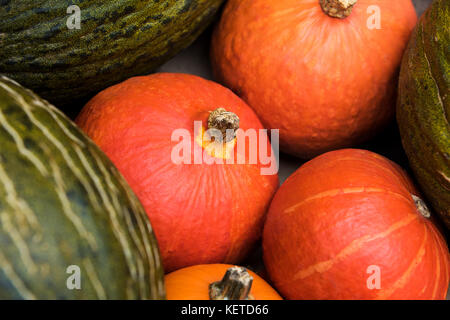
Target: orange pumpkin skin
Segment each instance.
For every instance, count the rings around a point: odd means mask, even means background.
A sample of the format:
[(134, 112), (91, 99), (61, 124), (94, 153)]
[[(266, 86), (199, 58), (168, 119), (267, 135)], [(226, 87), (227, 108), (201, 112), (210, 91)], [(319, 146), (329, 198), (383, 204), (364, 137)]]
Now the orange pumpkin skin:
[[(418, 212), (411, 194), (418, 195), (410, 180), (400, 167), (383, 157), (369, 151), (346, 149), (324, 154), (304, 164), (282, 185), (276, 194), (269, 210), (263, 236), (264, 261), (273, 285), (286, 299), (445, 299), (449, 282), (449, 254), (445, 241), (433, 223)], [(373, 289), (375, 271), (369, 266), (379, 266), (380, 275), (380, 289)]]
[[(307, 159), (328, 151), (351, 146), (369, 138), (393, 118), (398, 70), (403, 52), (411, 32), (417, 21), (415, 10), (410, 0), (383, 1), (371, 0), (358, 0), (350, 16), (344, 19), (332, 18), (322, 10), (318, 0), (254, 0), (250, 1), (228, 0), (220, 22), (214, 33), (211, 53), (213, 69), (217, 79), (236, 92), (255, 110), (265, 127), (280, 129), (280, 150)], [(380, 9), (381, 29), (368, 29), (367, 24), (372, 22), (373, 11), (368, 11), (373, 4)]]
[[(246, 130), (251, 128), (258, 130), (263, 128), (255, 113), (238, 97), (229, 90), (215, 83), (195, 76), (180, 74), (155, 74), (149, 76), (133, 78), (105, 90), (93, 98), (83, 109), (76, 122), (110, 158), (128, 182), (143, 204), (155, 230), (163, 261), (165, 271), (169, 272), (187, 266), (205, 263), (238, 263), (261, 236), (265, 215), (271, 199), (278, 185), (278, 175), (261, 175), (260, 170), (263, 165), (258, 164), (174, 164), (171, 159), (172, 148), (180, 141), (171, 142), (173, 130), (183, 128), (188, 130), (192, 137), (192, 151), (191, 163), (194, 163), (194, 152), (202, 152), (202, 147), (194, 141), (194, 121), (206, 122), (210, 111), (223, 106), (240, 117), (240, 129)], [(266, 149), (271, 150), (270, 141)]]
[[(209, 284), (221, 280), (225, 273), (233, 265), (221, 264), (211, 264), (207, 265), (201, 265), (193, 266), (181, 269), (165, 275), (166, 293), (167, 300), (210, 300), (209, 293)], [(264, 280), (254, 272), (247, 270), (249, 274), (253, 277), (252, 287), (250, 293), (253, 296), (254, 300), (282, 300), (281, 296)]]

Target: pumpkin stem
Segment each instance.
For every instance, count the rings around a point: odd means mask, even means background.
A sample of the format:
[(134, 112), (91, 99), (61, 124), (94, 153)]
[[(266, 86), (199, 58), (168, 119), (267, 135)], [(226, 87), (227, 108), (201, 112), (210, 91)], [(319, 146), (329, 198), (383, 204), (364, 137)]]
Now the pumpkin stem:
[(222, 141), (227, 142), (232, 140), (236, 137), (236, 132), (239, 128), (239, 117), (235, 114), (231, 112), (227, 111), (223, 108), (218, 108), (211, 112), (208, 118), (208, 129), (214, 129), (218, 130), (222, 133), (223, 139)]
[(354, 5), (356, 4), (357, 0), (319, 0), (321, 6), (323, 11), (329, 16), (335, 18), (344, 19), (350, 15), (352, 11)]
[(209, 285), (209, 292), (210, 300), (254, 300), (254, 298), (249, 294), (252, 286), (253, 278), (244, 267), (232, 267), (227, 270), (226, 273), (221, 281), (214, 282)]
[(417, 196), (413, 195), (411, 195), (414, 201), (416, 206), (419, 213), (426, 218), (430, 218), (431, 216), (430, 211), (425, 203), (422, 199)]

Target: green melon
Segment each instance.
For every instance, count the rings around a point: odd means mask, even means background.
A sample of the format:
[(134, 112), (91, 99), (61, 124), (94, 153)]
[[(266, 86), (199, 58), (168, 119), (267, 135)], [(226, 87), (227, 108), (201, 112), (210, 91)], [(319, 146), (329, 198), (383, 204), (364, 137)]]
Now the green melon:
[(450, 74), (450, 0), (435, 0), (419, 21), (408, 46), (402, 63), (399, 86), (399, 96), (397, 108), (397, 118), (402, 138), (403, 145), (417, 179), (430, 202), (450, 229)]
[[(212, 20), (223, 0), (116, 0), (112, 1), (98, 0), (2, 0), (0, 8), (0, 72), (17, 81), (59, 107), (89, 97), (107, 87), (133, 76), (150, 72), (193, 42)], [(81, 18), (80, 29), (68, 29), (67, 21), (72, 28), (76, 20), (70, 18), (76, 11), (67, 10), (70, 5), (77, 5), (80, 9)]]
[[(162, 268), (156, 241), (147, 217), (140, 203), (118, 171), (108, 159), (76, 126), (54, 107), (3, 75), (0, 79), (0, 299), (161, 299), (165, 297)], [(80, 280), (78, 290), (76, 278)]]

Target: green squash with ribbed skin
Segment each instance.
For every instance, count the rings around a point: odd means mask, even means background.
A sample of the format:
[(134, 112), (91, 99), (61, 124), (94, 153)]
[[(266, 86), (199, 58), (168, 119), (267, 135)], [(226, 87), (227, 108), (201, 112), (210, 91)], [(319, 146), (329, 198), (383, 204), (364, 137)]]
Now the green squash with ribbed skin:
[(450, 78), (450, 0), (435, 0), (419, 21), (404, 56), (401, 69), (397, 110), (397, 118), (404, 148), (416, 177), (428, 199), (445, 223), (450, 228)]
[[(223, 0), (117, 0), (111, 1), (97, 0), (2, 0), (0, 8), (0, 72), (17, 81), (59, 107), (89, 97), (107, 87), (133, 76), (150, 72), (191, 44), (212, 20)], [(73, 25), (74, 20), (70, 18), (74, 11), (67, 11), (70, 5), (77, 5), (81, 10), (81, 20), (80, 29), (69, 29), (66, 24)]]
[[(158, 247), (148, 219), (140, 203), (118, 171), (104, 154), (70, 121), (63, 114), (27, 89), (2, 76), (0, 80), (0, 299), (165, 299), (163, 274)], [(69, 266), (79, 266), (81, 289), (68, 290), (76, 283), (77, 270)]]

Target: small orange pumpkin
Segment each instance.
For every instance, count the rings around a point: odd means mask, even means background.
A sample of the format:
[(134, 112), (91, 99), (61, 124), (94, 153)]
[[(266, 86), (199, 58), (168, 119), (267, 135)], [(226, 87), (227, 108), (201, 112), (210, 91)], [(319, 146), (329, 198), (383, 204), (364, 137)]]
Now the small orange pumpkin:
[(217, 79), (239, 94), (257, 113), (266, 128), (280, 129), (280, 148), (284, 151), (306, 159), (328, 151), (354, 145), (371, 136), (393, 118), (397, 76), (402, 55), (412, 30), (416, 23), (417, 17), (411, 0), (274, 0), (229, 0), (213, 37), (212, 48), (212, 64)]
[(445, 299), (449, 283), (450, 259), (449, 252), (444, 239), (435, 225), (428, 209), (406, 173), (397, 165), (384, 157), (368, 151), (348, 149), (326, 153), (306, 163), (284, 182), (272, 201), (264, 229), (263, 240), (264, 261), (269, 275), (275, 287), (288, 299), (340, 299), (380, 299), (384, 300), (399, 299)]
[[(77, 118), (77, 123), (109, 157), (123, 175), (144, 206), (154, 228), (166, 273), (188, 266), (212, 263), (239, 263), (260, 238), (266, 212), (278, 184), (278, 174), (262, 175), (260, 170), (267, 165), (258, 159), (254, 164), (250, 158), (250, 143), (241, 151), (235, 138), (229, 141), (224, 136), (224, 142), (204, 141), (207, 129), (230, 129), (259, 132), (264, 128), (251, 108), (229, 90), (215, 83), (193, 75), (162, 73), (133, 78), (102, 91), (87, 104)], [(173, 133), (181, 129), (187, 133), (188, 151), (185, 155), (187, 162), (175, 163), (171, 157), (178, 142), (173, 140)], [(270, 142), (258, 138), (254, 151), (258, 156), (263, 148), (271, 150)], [(244, 163), (226, 163), (229, 159), (244, 158)], [(215, 146), (223, 146), (222, 152), (215, 153)], [(205, 160), (196, 163), (197, 153)], [(200, 122), (200, 128), (195, 130), (195, 122)], [(276, 163), (272, 152), (271, 163)], [(222, 163), (214, 162), (221, 157)], [(230, 116), (226, 122), (224, 115)]]
[(225, 264), (210, 264), (206, 265), (199, 265), (183, 268), (166, 275), (165, 279), (167, 299), (170, 300), (282, 300), (281, 296), (266, 282), (263, 279), (253, 272), (244, 268)]

